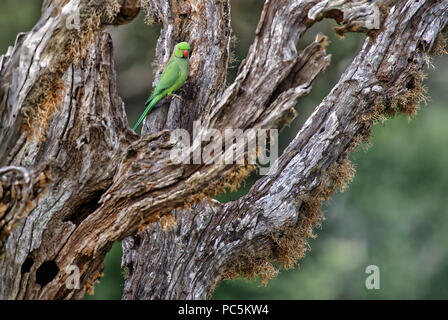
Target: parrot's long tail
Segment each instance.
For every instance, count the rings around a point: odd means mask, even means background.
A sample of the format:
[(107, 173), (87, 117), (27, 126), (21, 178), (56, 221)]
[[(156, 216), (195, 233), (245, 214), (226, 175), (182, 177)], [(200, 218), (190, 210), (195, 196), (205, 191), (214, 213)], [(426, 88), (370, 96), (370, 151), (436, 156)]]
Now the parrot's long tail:
[(148, 99), (148, 100), (145, 105), (146, 108), (133, 128), (133, 131), (135, 131), (146, 116), (152, 108), (155, 105), (160, 101), (161, 97), (160, 96), (156, 96), (153, 98)]

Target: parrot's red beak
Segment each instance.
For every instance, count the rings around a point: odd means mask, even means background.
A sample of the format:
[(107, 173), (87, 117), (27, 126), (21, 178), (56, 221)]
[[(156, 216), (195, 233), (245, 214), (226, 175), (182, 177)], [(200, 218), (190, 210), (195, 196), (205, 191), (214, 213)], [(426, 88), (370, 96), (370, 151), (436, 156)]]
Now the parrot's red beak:
[(183, 56), (186, 58), (188, 58), (188, 50), (184, 50), (183, 52)]

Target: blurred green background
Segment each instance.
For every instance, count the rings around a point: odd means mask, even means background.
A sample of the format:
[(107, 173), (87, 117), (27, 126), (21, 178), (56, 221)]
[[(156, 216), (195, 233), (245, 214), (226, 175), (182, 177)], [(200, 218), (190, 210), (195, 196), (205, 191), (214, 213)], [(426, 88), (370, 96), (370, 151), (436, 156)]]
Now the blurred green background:
[[(399, 116), (375, 127), (369, 150), (361, 147), (351, 158), (357, 169), (357, 173), (348, 190), (342, 194), (336, 194), (324, 207), (326, 219), (317, 233), (318, 237), (310, 241), (311, 249), (296, 269), (281, 272), (277, 278), (262, 286), (259, 279), (224, 281), (214, 294), (213, 299), (448, 299), (448, 210), (445, 202), (448, 192), (448, 89), (448, 56), (433, 59), (434, 68), (429, 69), (426, 84), (431, 99), (410, 123), (405, 116)], [(126, 104), (129, 121), (132, 125), (143, 110), (143, 103), (152, 89), (154, 50), (160, 26), (145, 26), (142, 13), (137, 20), (126, 26), (110, 28), (114, 41), (115, 57), (120, 94)], [(313, 40), (317, 32), (322, 32), (331, 38), (328, 50), (332, 55), (332, 66), (315, 81), (313, 92), (296, 106), (300, 116), (280, 135), (281, 147), (286, 146), (315, 107), (330, 90), (360, 48), (364, 35), (350, 34), (343, 40), (336, 38), (332, 30), (334, 23), (326, 21), (310, 29), (298, 47), (302, 48)], [(9, 45), (13, 45), (17, 33), (30, 30), (39, 17), (41, 0), (3, 0), (0, 16), (0, 54), (5, 53)], [(234, 51), (238, 64), (247, 53), (263, 4), (262, 0), (232, 0), (232, 26), (238, 41)], [(121, 268), (121, 245), (117, 242), (106, 258), (104, 276), (95, 287), (95, 294), (85, 299), (120, 299), (123, 286), (123, 278)], [(380, 290), (369, 290), (365, 288), (366, 266), (374, 264), (380, 268)], [(257, 177), (253, 175), (248, 181), (246, 188), (219, 198), (223, 201), (235, 199), (245, 192)], [(234, 78), (235, 68), (229, 71), (229, 79)]]

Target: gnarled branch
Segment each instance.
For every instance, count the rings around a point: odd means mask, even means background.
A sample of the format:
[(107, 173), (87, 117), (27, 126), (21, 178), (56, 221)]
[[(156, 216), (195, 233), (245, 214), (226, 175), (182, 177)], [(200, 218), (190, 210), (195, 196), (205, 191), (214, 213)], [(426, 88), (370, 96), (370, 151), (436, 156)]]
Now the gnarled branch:
[[(172, 211), (177, 221), (175, 231), (164, 233), (154, 224), (150, 225), (139, 244), (137, 238), (125, 240), (124, 264), (131, 269), (124, 298), (206, 298), (220, 280), (242, 272), (269, 277), (274, 272), (269, 262), (276, 260), (289, 265), (303, 254), (306, 240), (320, 216), (319, 207), (336, 187), (343, 187), (352, 172), (346, 158), (366, 135), (379, 115), (399, 111), (413, 114), (421, 96), (421, 71), (427, 53), (433, 49), (437, 36), (446, 24), (448, 1), (405, 1), (397, 3), (302, 0), (288, 1), (266, 1), (253, 43), (232, 84), (225, 88), (231, 34), (229, 1), (145, 1), (144, 5), (153, 18), (162, 22), (162, 32), (156, 52), (163, 67), (175, 42), (186, 39), (193, 44), (192, 69), (183, 93), (183, 103), (166, 99), (145, 122), (141, 139), (129, 129), (122, 101), (117, 94), (110, 36), (104, 29), (105, 25), (130, 22), (139, 12), (139, 1), (99, 1), (74, 0), (69, 1), (44, 1), (42, 17), (30, 33), (19, 35), (15, 45), (0, 60), (0, 167), (20, 167), (38, 177), (45, 171), (46, 188), (37, 188), (28, 200), (40, 198), (34, 208), (24, 211), (8, 202), (18, 225), (7, 233), (0, 261), (0, 297), (6, 299), (36, 299), (81, 298), (101, 274), (104, 257), (114, 241), (133, 235), (145, 225), (157, 221), (170, 227)], [(296, 102), (311, 89), (312, 80), (330, 63), (325, 48), (325, 38), (319, 37), (302, 52), (297, 53), (296, 44), (310, 26), (323, 17), (331, 17), (345, 24), (345, 31), (368, 31), (370, 37), (357, 57), (330, 94), (315, 111), (278, 161), (278, 171), (258, 181), (247, 196), (228, 204), (198, 202), (230, 185), (236, 185), (256, 166), (219, 164), (179, 164), (172, 161), (170, 155), (175, 146), (167, 129), (182, 128), (192, 131), (193, 120), (201, 119), (202, 129), (280, 129), (291, 120)], [(71, 265), (79, 268), (81, 289), (73, 290), (65, 285)], [(380, 31), (366, 23), (374, 13), (377, 5), (383, 5)], [(202, 151), (203, 147), (197, 137), (189, 152)], [(78, 13), (80, 23), (73, 28), (66, 22)], [(194, 205), (194, 211), (180, 210), (184, 205)], [(418, 25), (410, 23), (417, 18), (422, 22)], [(146, 264), (138, 263), (150, 257)]]

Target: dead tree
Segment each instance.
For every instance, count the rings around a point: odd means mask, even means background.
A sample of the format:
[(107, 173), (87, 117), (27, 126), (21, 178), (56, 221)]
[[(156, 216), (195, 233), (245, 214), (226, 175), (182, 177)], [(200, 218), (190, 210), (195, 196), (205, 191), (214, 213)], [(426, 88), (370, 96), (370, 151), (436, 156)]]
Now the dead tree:
[[(18, 35), (16, 42), (0, 60), (0, 299), (80, 299), (102, 274), (104, 257), (115, 241), (123, 239), (123, 266), (128, 272), (123, 299), (206, 299), (222, 280), (242, 274), (270, 279), (276, 274), (273, 261), (290, 267), (305, 254), (308, 238), (322, 218), (319, 207), (338, 189), (343, 190), (354, 174), (348, 158), (360, 143), (367, 140), (372, 127), (382, 116), (404, 113), (412, 117), (425, 96), (422, 81), (429, 54), (443, 54), (445, 45), (443, 34), (448, 18), (448, 0), (394, 1), (266, 0), (252, 44), (234, 82), (226, 86), (231, 34), (230, 1), (130, 0), (44, 0), (41, 19), (30, 32)], [(298, 53), (296, 45), (311, 26), (325, 18), (334, 19), (342, 26), (335, 30), (340, 35), (350, 32), (364, 32), (366, 37), (363, 47), (326, 98), (318, 106), (278, 160), (276, 172), (257, 181), (248, 194), (236, 201), (222, 204), (210, 199), (227, 188), (236, 187), (257, 166), (248, 164), (175, 164), (169, 154), (175, 146), (170, 139), (170, 130), (178, 127), (192, 131), (193, 121), (200, 119), (204, 128), (280, 129), (294, 118), (294, 105), (309, 92), (313, 81), (330, 63), (324, 35)], [(128, 127), (123, 101), (117, 95), (112, 42), (105, 26), (130, 23), (138, 14), (143, 6), (148, 20), (161, 22), (162, 30), (157, 45), (157, 56), (162, 70), (176, 41), (189, 41), (193, 48), (190, 76), (182, 92), (182, 101), (166, 97), (145, 122), (141, 138)], [(80, 288), (67, 286), (73, 266), (79, 268)], [(190, 151), (201, 150), (203, 144), (194, 142)], [(80, 23), (74, 27), (68, 21), (78, 15)]]

